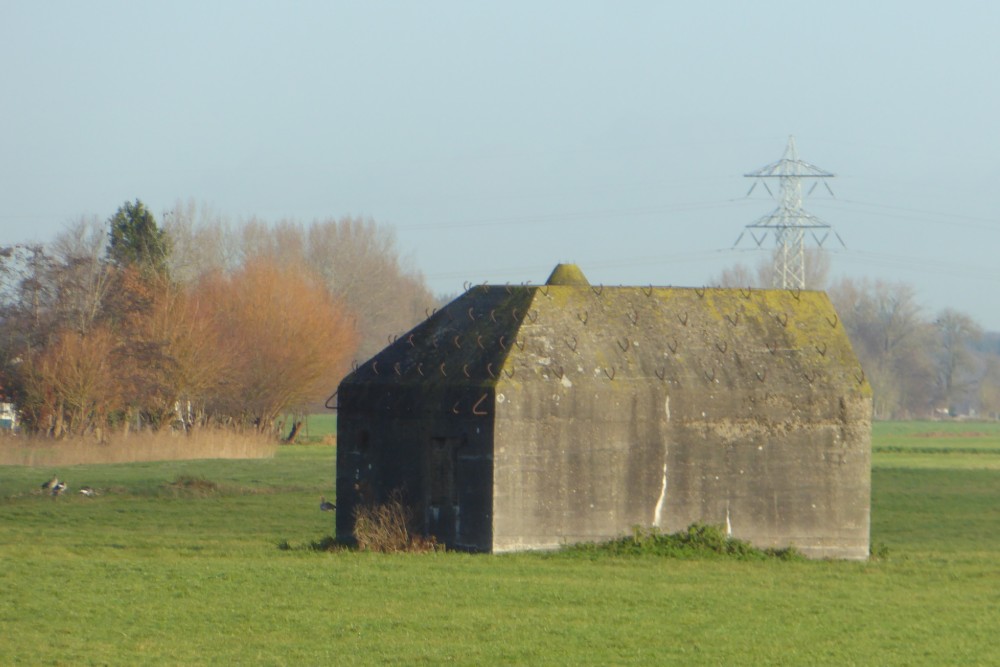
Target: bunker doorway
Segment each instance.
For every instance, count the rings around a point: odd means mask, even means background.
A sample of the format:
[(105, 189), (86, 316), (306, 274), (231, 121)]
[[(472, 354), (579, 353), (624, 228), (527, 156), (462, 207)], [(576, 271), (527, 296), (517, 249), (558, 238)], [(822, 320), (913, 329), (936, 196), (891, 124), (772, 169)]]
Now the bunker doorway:
[(456, 473), (458, 452), (461, 442), (461, 438), (441, 437), (432, 437), (425, 450), (424, 461), (424, 509), (424, 526), (426, 535), (433, 535), (441, 544), (454, 544), (459, 532), (459, 513)]

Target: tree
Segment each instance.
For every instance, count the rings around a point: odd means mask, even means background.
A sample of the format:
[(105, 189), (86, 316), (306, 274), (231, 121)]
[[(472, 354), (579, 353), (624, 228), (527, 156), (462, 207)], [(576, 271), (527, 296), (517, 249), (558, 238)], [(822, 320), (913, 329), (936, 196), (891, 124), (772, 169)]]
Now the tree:
[(153, 215), (139, 199), (123, 204), (109, 220), (109, 236), (108, 255), (111, 261), (120, 267), (133, 266), (137, 267), (144, 273), (166, 274), (171, 248), (171, 243), (168, 234), (158, 226)]
[(234, 417), (243, 416), (263, 430), (268, 429), (281, 413), (301, 409), (328, 396), (335, 387), (355, 349), (356, 337), (342, 305), (333, 299), (318, 280), (302, 267), (283, 266), (272, 260), (257, 258), (229, 275), (218, 272), (202, 279), (198, 287), (201, 305), (211, 313), (220, 347), (215, 353), (226, 359), (220, 391), (207, 401), (209, 412)]
[(949, 308), (941, 312), (934, 322), (938, 336), (937, 354), (938, 398), (953, 416), (957, 411), (957, 403), (963, 398), (963, 394), (973, 387), (976, 379), (972, 376), (974, 358), (969, 344), (978, 339), (982, 333), (979, 327), (969, 316)]

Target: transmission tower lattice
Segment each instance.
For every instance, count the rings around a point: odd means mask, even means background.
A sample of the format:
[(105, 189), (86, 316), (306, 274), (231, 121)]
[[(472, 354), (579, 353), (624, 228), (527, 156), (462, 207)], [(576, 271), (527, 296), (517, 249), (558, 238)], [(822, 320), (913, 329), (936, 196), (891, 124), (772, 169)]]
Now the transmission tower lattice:
[[(804, 210), (802, 204), (803, 199), (802, 184), (803, 179), (815, 179), (806, 194), (810, 194), (821, 182), (832, 197), (833, 193), (827, 181), (835, 175), (798, 159), (794, 137), (790, 135), (783, 158), (743, 176), (755, 179), (747, 194), (748, 197), (759, 183), (774, 197), (768, 182), (777, 178), (780, 191), (779, 205), (775, 210), (745, 227), (760, 248), (770, 232), (775, 240), (772, 286), (791, 289), (804, 289), (806, 285), (806, 262), (805, 239), (807, 231), (820, 248), (832, 231), (830, 225)], [(743, 238), (745, 232), (740, 234), (736, 244)], [(833, 231), (834, 236), (844, 245), (839, 236)]]

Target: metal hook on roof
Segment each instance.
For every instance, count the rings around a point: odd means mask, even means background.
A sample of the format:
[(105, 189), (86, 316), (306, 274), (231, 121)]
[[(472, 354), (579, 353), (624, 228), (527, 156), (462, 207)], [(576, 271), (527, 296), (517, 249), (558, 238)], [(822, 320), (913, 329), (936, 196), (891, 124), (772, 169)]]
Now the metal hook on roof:
[(629, 341), (627, 337), (625, 337), (624, 340), (625, 341), (624, 346), (616, 337), (615, 341), (619, 348), (624, 352), (628, 351), (630, 345)]
[(563, 366), (559, 366), (558, 370), (556, 372), (557, 377), (561, 380), (564, 376), (564, 370)]
[(651, 296), (653, 292), (653, 287), (650, 283), (647, 290), (646, 286), (642, 288), (643, 292), (644, 293), (646, 297), (651, 297)]
[(395, 362), (393, 368), (398, 377), (402, 375), (401, 370), (401, 365), (399, 361)]
[[(527, 316), (531, 323), (533, 323), (537, 320), (538, 314), (537, 308), (536, 310), (527, 312)], [(533, 311), (534, 315), (531, 315)]]
[(729, 313), (725, 314), (726, 319), (734, 326), (738, 326), (740, 318), (740, 313), (737, 311), (735, 314), (735, 318), (730, 316)]
[(463, 284), (463, 291), (468, 291), (471, 287), (472, 285), (470, 281), (464, 281)]
[(506, 374), (508, 378), (512, 378), (515, 374), (515, 370), (514, 369), (506, 370), (508, 369), (503, 369), (504, 374)]
[(777, 343), (773, 341), (769, 341), (765, 344), (768, 350), (771, 354), (775, 353), (777, 349)]
[(665, 368), (661, 369), (655, 369), (654, 372), (657, 377), (662, 381), (664, 381), (666, 373), (665, 372)]
[(704, 374), (706, 378), (709, 382), (714, 382), (716, 378), (716, 370), (714, 369), (713, 368), (710, 375), (706, 370)]
[(864, 383), (865, 379), (865, 373), (863, 369), (858, 369), (860, 370), (860, 375), (858, 375), (857, 371), (854, 375), (856, 380), (858, 381), (859, 385)]
[(638, 319), (639, 319), (639, 315), (637, 311), (634, 311), (626, 314), (629, 320), (633, 325), (637, 325)]
[(491, 322), (496, 323), (497, 323), (496, 316), (495, 318), (496, 309), (492, 309), (490, 312), (489, 317)]
[(452, 409), (452, 413), (457, 415), (458, 413), (459, 415), (459, 410), (458, 408), (460, 401), (456, 401), (453, 406)]
[(707, 288), (703, 287), (701, 288), (695, 288), (696, 293), (699, 298), (703, 298), (705, 294)]
[(836, 313), (835, 313), (832, 320), (829, 317), (825, 318), (828, 323), (832, 328), (836, 328), (838, 321), (838, 317)]
[(442, 362), (439, 367), (439, 370), (442, 376), (447, 377), (447, 374), (445, 368), (445, 362)]
[(685, 312), (682, 318), (679, 314), (677, 317), (681, 324), (686, 327), (688, 323), (688, 314), (689, 313)]
[(357, 371), (359, 367), (359, 362), (358, 364), (357, 360), (352, 360), (352, 371)]
[(578, 319), (585, 325), (586, 325), (589, 319), (589, 312), (585, 310), (583, 315), (582, 318), (579, 312), (576, 313)]
[(591, 286), (592, 291), (597, 295), (600, 296), (603, 292), (604, 287), (603, 284), (599, 284), (597, 287)]
[(752, 293), (752, 287), (748, 286), (745, 291), (741, 286), (740, 291), (740, 293), (743, 298), (748, 299), (749, 299)]
[(507, 348), (505, 342), (505, 336), (501, 335), (498, 340), (498, 343), (501, 349), (506, 351)]
[(767, 371), (766, 368), (763, 372), (759, 371), (755, 371), (755, 374), (758, 380), (758, 381), (763, 382), (765, 381), (767, 375)]
[(509, 282), (509, 280), (505, 285), (505, 289), (508, 295), (511, 295), (513, 292), (513, 290)]
[(424, 374), (422, 368), (422, 362), (418, 362), (416, 368), (417, 371), (419, 375), (424, 376)]
[(520, 319), (518, 315), (518, 310), (515, 306), (515, 308), (512, 308), (512, 317), (515, 321)]
[(795, 290), (790, 290), (790, 292), (795, 300), (798, 301), (800, 300), (801, 290), (800, 288), (796, 288)]
[(468, 364), (463, 364), (463, 373), (467, 378), (471, 378), (471, 376), (468, 369)]
[(481, 349), (485, 350), (485, 348), (483, 344), (482, 343), (482, 337), (481, 335), (477, 335), (477, 346)]
[(548, 297), (550, 289), (550, 285), (547, 284), (540, 287), (539, 286), (539, 290), (544, 296)]
[(728, 342), (726, 341), (722, 341), (722, 345), (720, 345), (718, 341), (715, 344), (716, 348), (722, 353), (725, 354), (728, 348)]
[(328, 397), (324, 403), (324, 408), (334, 410), (338, 409), (338, 405), (330, 405), (330, 403), (337, 395), (339, 390), (334, 392), (331, 396)]
[(678, 343), (675, 337), (672, 341), (667, 343), (667, 346), (671, 353), (676, 353), (678, 347)]
[(488, 414), (486, 410), (480, 410), (479, 407), (486, 399), (489, 395), (484, 393), (475, 403), (472, 408), (472, 414), (478, 416), (482, 416)]
[(488, 363), (486, 368), (487, 372), (491, 378), (495, 378), (496, 376), (494, 372), (493, 373), (492, 363)]
[(483, 292), (484, 293), (488, 293), (489, 289), (488, 281), (484, 281), (480, 286), (480, 287)]
[(515, 338), (515, 344), (518, 348), (519, 350), (523, 351), (525, 344), (524, 340), (519, 340)]
[(811, 386), (817, 377), (818, 373), (819, 372), (814, 372), (812, 376), (810, 376), (807, 372), (803, 372), (803, 376)]
[(461, 345), (460, 341), (461, 335), (457, 335), (453, 337), (453, 342), (456, 348), (461, 349)]
[(575, 352), (577, 349), (578, 341), (576, 337), (577, 336), (572, 336), (572, 343), (568, 342), (569, 341), (564, 341), (569, 348), (573, 351)]
[(377, 375), (379, 375), (377, 368), (377, 360), (373, 360), (371, 365), (372, 369), (373, 372)]
[(410, 333), (407, 338), (407, 341), (411, 347), (415, 347), (414, 338), (414, 334)]
[(787, 327), (789, 317), (788, 317), (787, 313), (781, 313), (775, 315), (777, 320), (782, 327)]
[(474, 313), (474, 307), (470, 307), (467, 312), (468, 316), (469, 316), (470, 320), (474, 322), (476, 319), (476, 317)]
[(817, 351), (821, 356), (825, 357), (828, 347), (826, 343), (825, 342), (820, 345), (815, 346)]
[(610, 380), (614, 380), (616, 374), (616, 370), (613, 366), (610, 373), (609, 373), (607, 369), (608, 368), (603, 368), (603, 370), (605, 374)]

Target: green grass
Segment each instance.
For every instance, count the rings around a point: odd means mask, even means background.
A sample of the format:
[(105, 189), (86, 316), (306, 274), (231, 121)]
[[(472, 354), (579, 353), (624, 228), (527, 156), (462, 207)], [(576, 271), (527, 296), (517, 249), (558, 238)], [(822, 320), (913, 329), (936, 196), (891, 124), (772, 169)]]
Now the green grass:
[[(566, 553), (477, 556), (455, 553), (396, 555), (317, 551), (309, 545), (332, 533), (333, 515), (318, 510), (319, 495), (333, 496), (335, 448), (327, 446), (281, 447), (274, 459), (77, 466), (58, 470), (0, 467), (0, 648), (3, 664), (563, 664), (939, 665), (1000, 663), (995, 633), (1000, 624), (1000, 471), (987, 463), (1000, 457), (987, 452), (955, 453), (949, 441), (980, 436), (927, 436), (922, 433), (949, 431), (936, 424), (913, 425), (877, 424), (874, 435), (872, 540), (889, 548), (888, 559), (863, 563), (669, 558)], [(103, 490), (94, 500), (74, 494), (52, 500), (37, 488), (54, 471), (69, 481), (72, 491), (84, 484)], [(964, 425), (964, 432), (999, 432), (993, 425)], [(991, 450), (992, 435), (970, 448)]]

